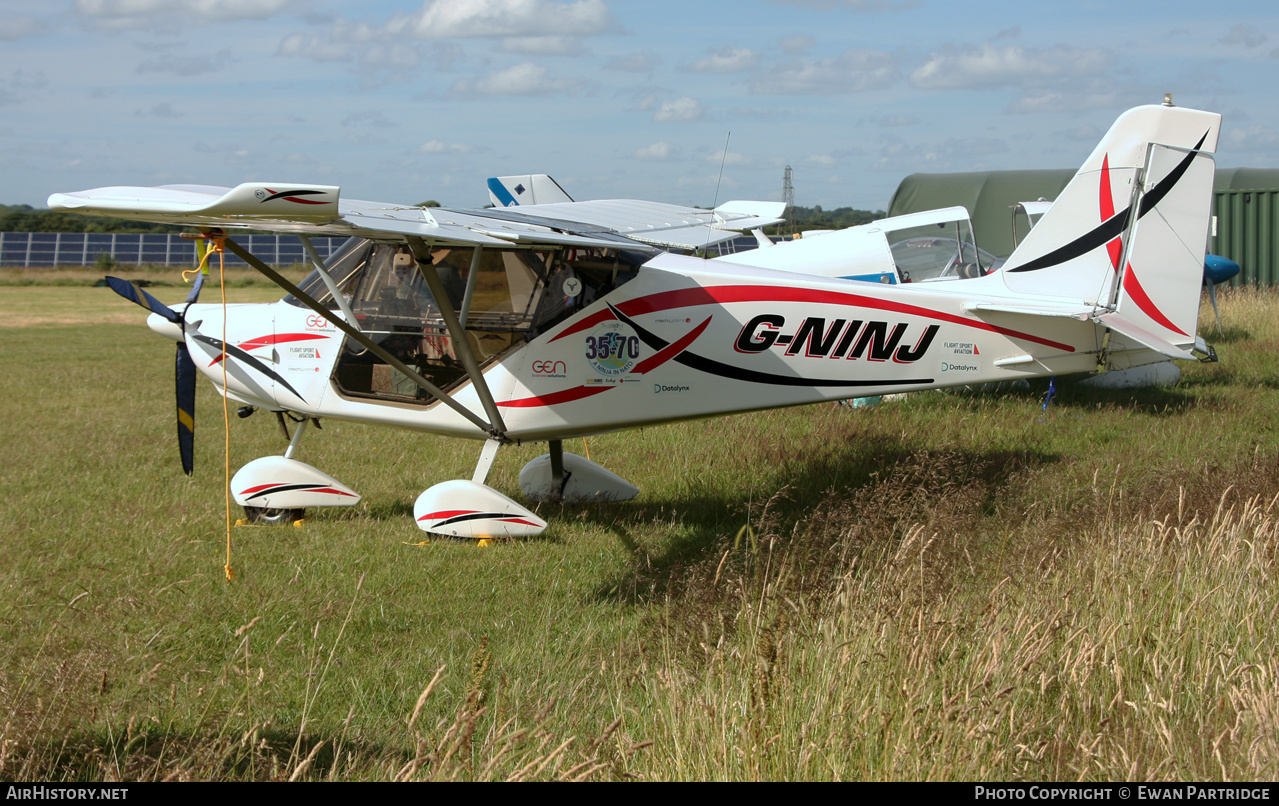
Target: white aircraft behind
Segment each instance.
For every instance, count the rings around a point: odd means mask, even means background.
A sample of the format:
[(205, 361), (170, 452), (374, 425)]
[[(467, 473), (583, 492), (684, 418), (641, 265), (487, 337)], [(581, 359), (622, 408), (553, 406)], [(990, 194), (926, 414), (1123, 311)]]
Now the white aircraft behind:
[(886, 393), (1137, 366), (1212, 351), (1196, 334), (1220, 115), (1165, 105), (1134, 108), (1118, 119), (1049, 211), (1002, 266), (975, 249), (963, 209), (916, 214), (712, 259), (671, 252), (699, 250), (780, 219), (782, 204), (732, 201), (711, 211), (632, 201), (575, 201), (544, 175), (490, 179), (495, 209), (462, 211), (343, 200), (337, 187), (254, 181), (231, 189), (203, 186), (117, 187), (51, 195), (54, 210), (196, 226), (220, 239), (228, 228), (254, 228), (296, 233), (354, 236), (326, 262), (296, 287), (227, 237), (226, 246), (289, 293), (274, 304), (228, 306), (197, 303), (169, 308), (130, 284), (115, 279), (112, 288), (151, 310), (151, 328), (178, 342), (179, 434), (184, 465), (189, 473), (195, 369), (234, 402), (300, 418), (285, 454), (247, 463), (230, 482), (235, 500), (258, 520), (294, 520), (305, 507), (348, 506), (360, 501), (356, 490), (296, 458), (307, 423), (324, 417), (376, 423), (477, 440), (483, 447), (472, 479), (437, 482), (418, 497), (413, 516), (424, 531), (466, 537), (536, 535), (547, 523), (527, 508), (483, 483), (502, 444), (546, 441), (551, 449), (520, 471), (521, 490), (531, 501), (624, 501), (638, 490), (600, 466), (562, 450), (562, 440), (663, 422)]

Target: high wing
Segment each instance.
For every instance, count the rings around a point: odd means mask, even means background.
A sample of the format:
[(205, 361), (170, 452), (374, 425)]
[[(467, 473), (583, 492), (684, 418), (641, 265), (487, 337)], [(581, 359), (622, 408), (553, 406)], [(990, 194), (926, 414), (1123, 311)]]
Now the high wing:
[(156, 187), (109, 187), (51, 195), (48, 202), (52, 210), (179, 225), (262, 229), (313, 235), (354, 236), (383, 240), (416, 237), (435, 242), (487, 246), (541, 244), (653, 251), (658, 248), (698, 249), (736, 237), (739, 232), (779, 222), (785, 206), (781, 203), (736, 201), (708, 210), (632, 200), (567, 202), (509, 209), (456, 210), (343, 199), (338, 186), (264, 182), (250, 182), (231, 188), (201, 185), (168, 185)]

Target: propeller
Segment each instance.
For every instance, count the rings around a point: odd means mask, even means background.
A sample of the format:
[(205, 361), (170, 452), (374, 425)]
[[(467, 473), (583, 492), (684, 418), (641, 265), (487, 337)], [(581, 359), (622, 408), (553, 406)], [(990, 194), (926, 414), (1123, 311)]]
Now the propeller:
[[(186, 307), (179, 313), (158, 300), (135, 283), (113, 277), (106, 277), (106, 283), (115, 293), (179, 326), (184, 338), (177, 343), (175, 359), (175, 387), (177, 430), (180, 457), (184, 473), (189, 476), (193, 473), (194, 445), (194, 414), (196, 390), (197, 370), (185, 343)], [(196, 279), (186, 300), (187, 306), (196, 302), (204, 282), (203, 272), (196, 274)]]

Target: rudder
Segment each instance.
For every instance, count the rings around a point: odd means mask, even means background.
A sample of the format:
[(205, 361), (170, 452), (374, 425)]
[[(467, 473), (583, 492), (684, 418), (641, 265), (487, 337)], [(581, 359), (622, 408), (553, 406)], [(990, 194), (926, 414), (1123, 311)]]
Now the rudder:
[(498, 207), (507, 207), (566, 202), (574, 201), (553, 178), (546, 174), (491, 177), (486, 181), (492, 203)]
[(1056, 201), (1000, 270), (1007, 287), (1019, 293), (1079, 300), (1101, 311), (1111, 310), (1173, 344), (1193, 344), (1211, 209), (1214, 153), (1220, 129), (1220, 114), (1163, 105), (1137, 107), (1121, 115)]

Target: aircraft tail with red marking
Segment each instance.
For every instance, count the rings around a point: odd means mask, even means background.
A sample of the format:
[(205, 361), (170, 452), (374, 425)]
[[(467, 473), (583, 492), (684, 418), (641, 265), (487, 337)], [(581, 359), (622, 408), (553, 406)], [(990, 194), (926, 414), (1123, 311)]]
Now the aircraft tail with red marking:
[(1164, 105), (1133, 108), (1120, 116), (1060, 196), (1000, 270), (1007, 287), (1022, 294), (1079, 300), (1096, 320), (1156, 351), (1187, 358), (1183, 348), (1194, 345), (1210, 221), (1215, 152), (1220, 128), (1220, 114)]

